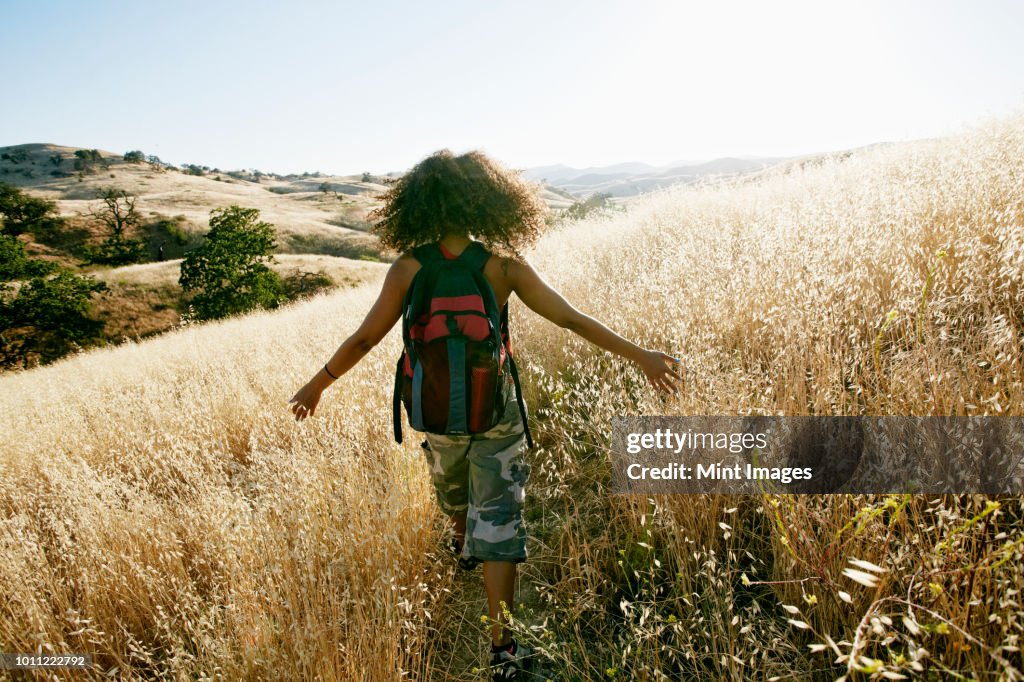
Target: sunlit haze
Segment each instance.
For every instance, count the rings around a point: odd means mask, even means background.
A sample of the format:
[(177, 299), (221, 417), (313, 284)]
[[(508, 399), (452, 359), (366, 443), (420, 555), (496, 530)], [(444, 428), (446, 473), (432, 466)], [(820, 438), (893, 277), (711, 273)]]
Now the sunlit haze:
[(657, 164), (734, 155), (784, 156), (958, 132), (968, 125), (1024, 108), (1024, 51), (1019, 48), (1024, 2), (704, 2), (277, 2), (6, 2), (1, 3), (5, 104), (0, 109), (0, 146), (39, 141), (122, 152), (137, 148), (171, 162), (281, 172), (382, 172), (405, 169), (436, 148), (483, 149), (517, 168), (560, 163), (583, 166), (635, 161)]

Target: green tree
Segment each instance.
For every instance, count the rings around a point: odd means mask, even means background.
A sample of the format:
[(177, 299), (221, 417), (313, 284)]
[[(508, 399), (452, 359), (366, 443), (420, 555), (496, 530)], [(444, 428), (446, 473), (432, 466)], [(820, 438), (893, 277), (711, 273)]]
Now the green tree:
[(81, 149), (74, 152), (75, 159), (74, 166), (75, 170), (86, 172), (91, 172), (96, 165), (107, 168), (107, 162), (96, 148), (88, 150)]
[(15, 237), (7, 234), (0, 234), (0, 283), (32, 277), (44, 276), (56, 270), (57, 266), (52, 263), (36, 259), (30, 259), (26, 253), (23, 243)]
[(102, 203), (100, 209), (92, 214), (105, 224), (110, 231), (113, 238), (123, 240), (127, 238), (127, 232), (138, 225), (140, 219), (136, 207), (137, 197), (122, 189), (109, 188), (101, 191), (98, 197)]
[(134, 163), (132, 164), (143, 163), (146, 159), (145, 154), (140, 150), (127, 151), (123, 156), (124, 161), (128, 163)]
[(18, 366), (28, 367), (33, 364), (51, 362), (73, 350), (93, 343), (101, 337), (103, 322), (89, 317), (90, 300), (93, 294), (106, 291), (106, 285), (91, 278), (79, 276), (65, 269), (59, 269), (54, 276), (35, 276), (16, 289), (8, 284), (0, 284), (0, 366), (8, 368)]
[(48, 232), (58, 228), (63, 224), (63, 220), (56, 214), (56, 207), (54, 202), (30, 196), (18, 188), (8, 184), (0, 183), (0, 217), (2, 217), (2, 232), (14, 236), (26, 232), (40, 234)]
[(185, 292), (197, 292), (191, 302), (198, 319), (217, 319), (259, 308), (275, 308), (285, 300), (281, 278), (266, 265), (274, 260), (271, 255), (276, 246), (274, 225), (260, 221), (258, 209), (231, 206), (212, 211), (209, 223), (211, 228), (203, 244), (187, 254), (182, 263), (179, 282)]
[(92, 216), (104, 224), (109, 231), (107, 239), (98, 246), (94, 246), (86, 248), (86, 257), (89, 262), (116, 265), (136, 263), (146, 259), (147, 254), (145, 246), (141, 241), (129, 237), (129, 232), (137, 227), (141, 219), (136, 209), (137, 197), (121, 189), (109, 188), (100, 192), (99, 197), (101, 204), (100, 208), (92, 212)]
[(106, 290), (105, 285), (90, 278), (78, 276), (54, 263), (28, 257), (23, 243), (14, 235), (23, 232), (38, 232), (62, 221), (51, 213), (55, 209), (52, 203), (30, 197), (15, 188), (0, 185), (0, 213), (4, 217), (3, 231), (0, 235), (0, 367), (29, 366), (33, 364), (51, 362), (74, 349), (91, 344), (100, 338), (103, 323), (89, 317), (90, 300), (93, 295)]

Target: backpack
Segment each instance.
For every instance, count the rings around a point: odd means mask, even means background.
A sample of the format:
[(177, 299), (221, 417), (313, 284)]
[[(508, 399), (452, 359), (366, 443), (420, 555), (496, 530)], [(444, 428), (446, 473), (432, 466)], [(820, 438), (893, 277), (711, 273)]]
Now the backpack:
[(421, 265), (409, 286), (402, 306), (402, 329), (404, 350), (396, 366), (393, 403), (393, 423), (396, 442), (402, 443), (400, 404), (404, 406), (410, 426), (417, 431), (448, 435), (484, 433), (503, 419), (509, 390), (514, 388), (528, 446), (533, 448), (517, 369), (512, 358), (508, 329), (508, 305), (498, 309), (494, 292), (482, 271), (491, 254), (481, 243), (471, 242), (457, 258), (447, 259), (437, 243), (416, 247), (411, 253)]

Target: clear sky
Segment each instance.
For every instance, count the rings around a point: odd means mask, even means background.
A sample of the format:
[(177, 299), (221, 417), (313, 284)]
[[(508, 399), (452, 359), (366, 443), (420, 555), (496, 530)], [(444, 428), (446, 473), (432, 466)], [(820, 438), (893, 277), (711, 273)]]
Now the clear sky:
[(320, 171), (341, 173), (401, 171), (438, 148), (483, 149), (516, 168), (561, 163), (582, 166), (637, 160), (655, 164), (732, 155), (791, 155), (956, 132), (987, 118), (1024, 109), (1024, 1), (944, 1), (686, 2), (679, 0), (516, 0), (201, 2), (0, 0), (0, 62), (3, 66), (0, 145), (42, 142), (125, 151), (138, 148), (173, 162), (280, 172)]

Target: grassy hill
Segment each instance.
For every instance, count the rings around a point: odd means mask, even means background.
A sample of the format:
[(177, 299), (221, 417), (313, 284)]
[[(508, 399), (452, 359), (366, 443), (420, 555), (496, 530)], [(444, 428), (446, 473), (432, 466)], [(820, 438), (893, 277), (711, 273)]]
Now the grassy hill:
[[(61, 214), (73, 218), (88, 215), (100, 190), (113, 187), (139, 196), (138, 208), (151, 223), (177, 218), (177, 227), (188, 235), (205, 233), (210, 210), (234, 204), (260, 209), (262, 218), (278, 227), (280, 253), (309, 253), (355, 257), (380, 254), (375, 239), (368, 235), (367, 213), (380, 204), (374, 197), (386, 189), (384, 176), (354, 176), (254, 174), (250, 171), (224, 171), (208, 168), (201, 177), (163, 164), (125, 162), (122, 155), (98, 150), (101, 160), (83, 171), (77, 170), (75, 153), (88, 150), (49, 144), (27, 144), (0, 148), (0, 177), (0, 181), (31, 190), (33, 194), (57, 201)], [(565, 208), (572, 200), (547, 188), (542, 194), (552, 208)], [(171, 239), (161, 235), (168, 248), (175, 249)], [(155, 252), (156, 237), (148, 239)]]
[[(154, 160), (126, 161), (122, 154), (49, 144), (26, 144), (0, 148), (0, 180), (55, 202), (66, 223), (65, 229), (51, 235), (40, 235), (26, 245), (28, 254), (63, 264), (107, 282), (111, 291), (95, 299), (94, 315), (105, 322), (105, 337), (112, 342), (164, 332), (178, 324), (185, 309), (175, 273), (181, 258), (208, 230), (209, 211), (234, 204), (260, 209), (261, 219), (275, 225), (277, 233), (278, 272), (285, 275), (299, 271), (325, 273), (341, 286), (362, 281), (367, 270), (361, 260), (389, 260), (368, 231), (367, 214), (381, 203), (375, 197), (386, 190), (387, 177), (370, 175), (330, 176), (317, 173), (285, 176), (251, 171), (226, 171), (186, 166), (175, 168)], [(153, 264), (123, 268), (81, 265), (85, 244), (102, 242), (106, 235), (100, 222), (91, 215), (100, 205), (98, 193), (111, 188), (134, 194), (142, 223), (134, 236), (142, 240)], [(554, 210), (570, 206), (575, 199), (552, 188), (543, 189), (544, 198)], [(162, 248), (164, 263), (156, 263)]]
[[(639, 200), (628, 212), (559, 227), (528, 254), (537, 269), (572, 302), (637, 342), (681, 357), (685, 390), (667, 399), (648, 390), (637, 369), (594, 349), (513, 303), (512, 327), (537, 441), (527, 499), (530, 555), (519, 588), (518, 636), (544, 651), (550, 676), (565, 680), (768, 679), (1020, 678), (1024, 580), (1024, 499), (1020, 496), (624, 496), (612, 494), (608, 452), (611, 418), (621, 414), (893, 414), (1024, 415), (1024, 119), (1018, 117), (954, 138), (888, 146), (714, 187), (678, 188)], [(395, 331), (325, 395), (317, 417), (296, 425), (285, 402), (364, 316), (380, 283), (368, 274), (366, 284), (284, 309), (191, 328), (0, 378), (0, 594), (19, 596), (0, 609), (0, 645), (7, 651), (90, 651), (102, 676), (254, 679), (481, 680), (485, 625), (479, 621), (479, 576), (457, 577), (442, 548), (443, 528), (415, 438), (398, 447), (390, 438), (390, 375), (400, 343)]]
[[(101, 161), (84, 170), (76, 170), (76, 152), (85, 150), (48, 144), (29, 144), (1, 148), (0, 180), (32, 191), (35, 195), (56, 201), (61, 213), (83, 228), (88, 229), (85, 218), (93, 208), (99, 191), (108, 188), (122, 189), (139, 197), (138, 208), (149, 225), (177, 217), (176, 227), (189, 236), (207, 232), (209, 211), (233, 204), (260, 209), (262, 218), (278, 227), (280, 253), (316, 253), (354, 257), (379, 253), (375, 240), (367, 233), (366, 214), (377, 204), (372, 196), (386, 188), (376, 182), (362, 182), (361, 176), (305, 178), (301, 176), (282, 177), (270, 175), (257, 176), (250, 172), (205, 171), (201, 177), (159, 164), (125, 162), (121, 154), (99, 151)], [(148, 243), (154, 253), (160, 239), (166, 243), (170, 256), (178, 248), (168, 235), (148, 234)]]

